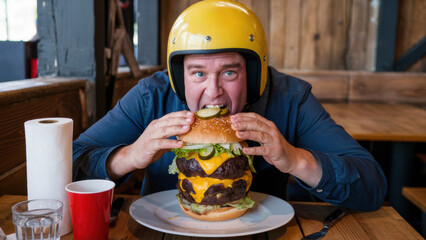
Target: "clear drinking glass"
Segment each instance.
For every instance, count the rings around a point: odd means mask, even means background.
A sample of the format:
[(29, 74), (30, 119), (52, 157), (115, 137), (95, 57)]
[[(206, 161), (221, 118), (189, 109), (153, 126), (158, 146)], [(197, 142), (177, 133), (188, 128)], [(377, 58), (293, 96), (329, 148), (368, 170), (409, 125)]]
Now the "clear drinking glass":
[(60, 239), (60, 225), (63, 215), (63, 204), (61, 201), (49, 199), (36, 199), (15, 204), (12, 208), (13, 218), (13, 222), (15, 226), (16, 236), (17, 240), (36, 240), (34, 239), (55, 240)]

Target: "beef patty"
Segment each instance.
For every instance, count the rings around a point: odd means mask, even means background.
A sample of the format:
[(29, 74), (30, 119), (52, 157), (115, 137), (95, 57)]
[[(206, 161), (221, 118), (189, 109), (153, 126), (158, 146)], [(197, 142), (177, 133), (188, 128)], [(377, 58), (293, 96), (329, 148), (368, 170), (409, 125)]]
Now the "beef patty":
[[(221, 179), (233, 179), (240, 178), (249, 167), (247, 157), (243, 155), (240, 155), (227, 160), (210, 175), (207, 175), (198, 162), (193, 158), (189, 159), (183, 158), (177, 158), (176, 163), (179, 170), (181, 172), (188, 177), (200, 176), (201, 177), (209, 177)], [(209, 161), (208, 159), (203, 161)]]

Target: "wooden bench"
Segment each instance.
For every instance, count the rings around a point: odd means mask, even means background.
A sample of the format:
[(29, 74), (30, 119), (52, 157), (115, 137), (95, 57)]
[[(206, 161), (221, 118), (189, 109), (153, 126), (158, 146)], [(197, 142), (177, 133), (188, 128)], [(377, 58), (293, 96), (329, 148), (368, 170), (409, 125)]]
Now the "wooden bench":
[(412, 203), (419, 208), (422, 212), (422, 236), (426, 238), (426, 187), (403, 187), (402, 192), (403, 196), (404, 196)]
[(0, 192), (0, 196), (4, 194), (27, 194), (26, 181), (26, 154), (25, 141), (24, 122), (33, 119), (47, 117), (65, 117), (72, 118), (74, 122), (73, 131), (74, 138), (78, 137), (81, 132), (86, 128), (86, 111), (85, 96), (86, 80), (73, 78), (38, 78), (32, 79), (15, 81), (0, 83)]
[(281, 69), (280, 71), (307, 81), (312, 84), (312, 91), (317, 98), (322, 102), (363, 102), (372, 103), (401, 104), (407, 104), (416, 106), (426, 108), (426, 73), (394, 72), (373, 72), (351, 71), (315, 70), (295, 70)]

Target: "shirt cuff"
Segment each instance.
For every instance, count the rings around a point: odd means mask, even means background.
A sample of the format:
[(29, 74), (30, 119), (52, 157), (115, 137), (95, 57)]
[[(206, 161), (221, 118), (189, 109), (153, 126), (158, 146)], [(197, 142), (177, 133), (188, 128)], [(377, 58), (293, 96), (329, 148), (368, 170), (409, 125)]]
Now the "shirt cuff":
[(110, 148), (106, 151), (104, 152), (100, 158), (99, 166), (101, 166), (97, 169), (99, 170), (98, 174), (102, 177), (100, 178), (112, 181), (116, 184), (116, 187), (120, 186), (122, 184), (128, 180), (132, 174), (132, 172), (129, 173), (120, 178), (120, 179), (113, 181), (108, 174), (106, 168), (106, 162), (109, 156), (117, 149), (121, 147), (126, 146), (126, 144), (121, 144)]
[(307, 150), (312, 153), (312, 154), (317, 161), (321, 163), (323, 173), (320, 181), (316, 187), (311, 187), (307, 185), (302, 181), (298, 178), (294, 177), (298, 184), (310, 192), (317, 197), (327, 202), (337, 204), (342, 202), (348, 198), (350, 191), (350, 184), (354, 181), (359, 178), (360, 175), (351, 173), (345, 169), (344, 162), (342, 158), (336, 155), (323, 153), (323, 152), (306, 149)]

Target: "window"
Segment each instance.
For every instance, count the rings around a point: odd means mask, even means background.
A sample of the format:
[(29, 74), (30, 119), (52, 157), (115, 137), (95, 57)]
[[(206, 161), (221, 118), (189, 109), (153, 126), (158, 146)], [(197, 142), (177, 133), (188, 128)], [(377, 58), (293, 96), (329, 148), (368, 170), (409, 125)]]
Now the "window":
[(37, 31), (36, 27), (37, 15), (37, 0), (0, 0), (0, 41), (29, 41), (36, 38)]

